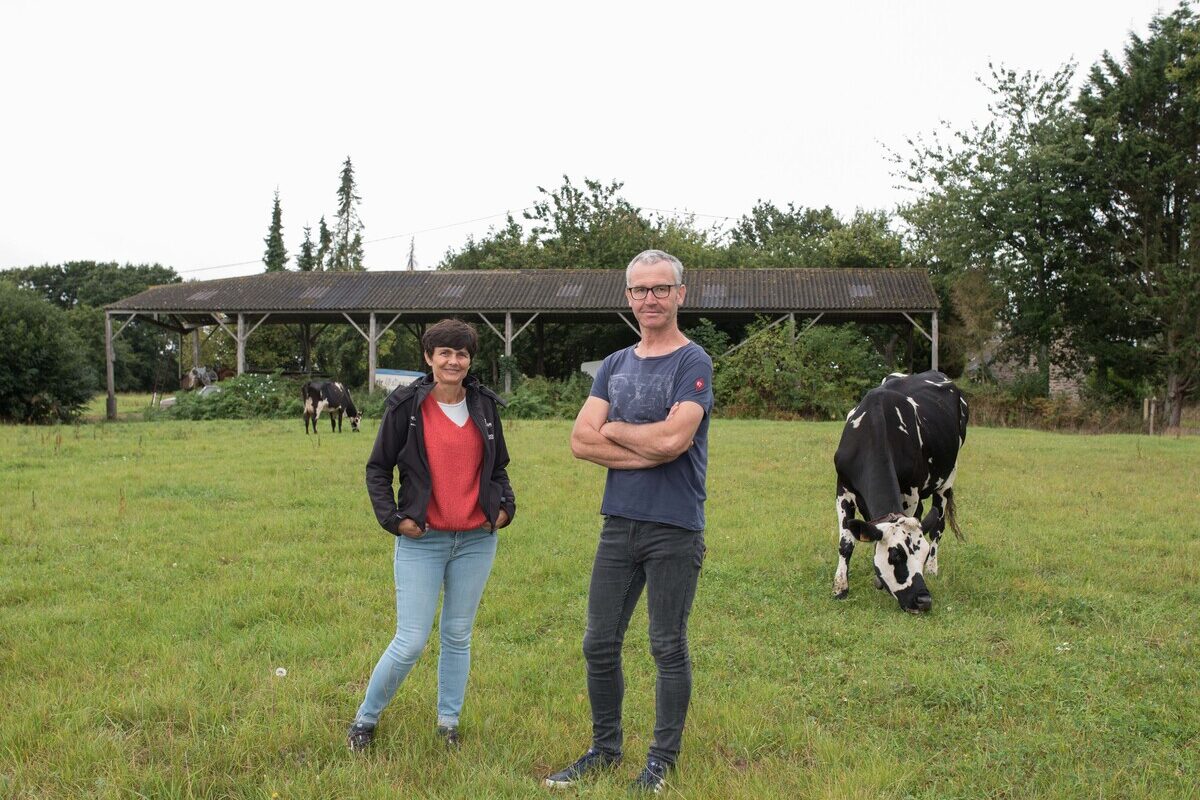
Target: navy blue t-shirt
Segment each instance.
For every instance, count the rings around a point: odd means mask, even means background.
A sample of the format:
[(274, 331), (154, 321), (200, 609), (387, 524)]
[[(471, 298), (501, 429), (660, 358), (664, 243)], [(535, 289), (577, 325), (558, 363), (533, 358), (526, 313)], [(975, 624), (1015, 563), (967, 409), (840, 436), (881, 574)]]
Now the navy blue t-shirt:
[(663, 421), (675, 402), (692, 401), (703, 407), (704, 416), (695, 434), (692, 447), (673, 461), (645, 469), (608, 469), (601, 514), (662, 523), (691, 530), (701, 530), (705, 527), (704, 502), (706, 497), (707, 437), (713, 398), (711, 383), (713, 371), (712, 360), (702, 347), (690, 342), (670, 354), (643, 358), (636, 355), (632, 346), (609, 355), (598, 370), (590, 394), (610, 403), (608, 420), (642, 424)]

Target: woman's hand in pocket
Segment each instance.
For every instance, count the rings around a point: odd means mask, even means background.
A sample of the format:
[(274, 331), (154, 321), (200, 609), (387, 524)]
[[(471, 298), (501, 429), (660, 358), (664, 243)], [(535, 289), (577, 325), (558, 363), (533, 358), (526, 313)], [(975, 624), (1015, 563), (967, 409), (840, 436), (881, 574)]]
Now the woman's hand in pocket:
[(425, 533), (412, 518), (404, 518), (397, 526), (397, 530), (400, 534), (409, 538), (421, 538)]

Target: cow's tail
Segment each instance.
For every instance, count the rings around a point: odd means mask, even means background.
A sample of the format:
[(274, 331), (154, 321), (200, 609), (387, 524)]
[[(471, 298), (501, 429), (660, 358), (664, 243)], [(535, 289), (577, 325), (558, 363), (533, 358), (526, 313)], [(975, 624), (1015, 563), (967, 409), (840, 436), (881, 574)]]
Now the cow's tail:
[(964, 541), (965, 538), (958, 524), (956, 516), (956, 506), (953, 491), (947, 493), (945, 506), (946, 520), (959, 541)]

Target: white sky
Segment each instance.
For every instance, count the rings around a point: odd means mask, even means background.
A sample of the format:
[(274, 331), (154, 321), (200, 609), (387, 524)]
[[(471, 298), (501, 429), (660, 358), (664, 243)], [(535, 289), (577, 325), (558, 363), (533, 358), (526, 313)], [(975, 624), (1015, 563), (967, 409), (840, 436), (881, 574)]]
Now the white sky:
[(851, 213), (856, 208), (891, 208), (902, 199), (885, 153), (944, 120), (959, 128), (986, 117), (987, 92), (975, 82), (993, 62), (1048, 73), (1073, 58), (1084, 74), (1105, 49), (1119, 54), (1131, 31), (1143, 36), (1153, 15), (1176, 7), (1157, 0), (866, 1), (841, 3), (761, 2), (450, 3), (152, 2), (0, 2), (0, 268), (79, 260), (165, 264), (196, 280), (260, 272), (274, 189), (280, 190), (286, 246), (295, 263), (304, 224), (333, 223), (340, 167), (348, 154), (356, 168), (369, 269), (402, 268), (414, 231), (418, 263), (432, 268), (446, 251), (504, 219), (430, 229), (524, 208), (567, 176), (624, 181), (623, 197), (640, 207), (738, 218), (760, 198)]

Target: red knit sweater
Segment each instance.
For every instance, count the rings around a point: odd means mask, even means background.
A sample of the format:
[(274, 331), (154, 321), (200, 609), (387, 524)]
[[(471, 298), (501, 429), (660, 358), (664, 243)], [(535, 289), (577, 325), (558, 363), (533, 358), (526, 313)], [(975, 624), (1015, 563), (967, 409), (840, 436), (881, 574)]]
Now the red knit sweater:
[(431, 393), (423, 402), (421, 409), (426, 453), (430, 468), (432, 492), (427, 509), (427, 520), (429, 527), (440, 530), (458, 531), (478, 529), (488, 521), (479, 504), (480, 475), (483, 453), (483, 442), (477, 426), (469, 419), (461, 428), (446, 416)]

